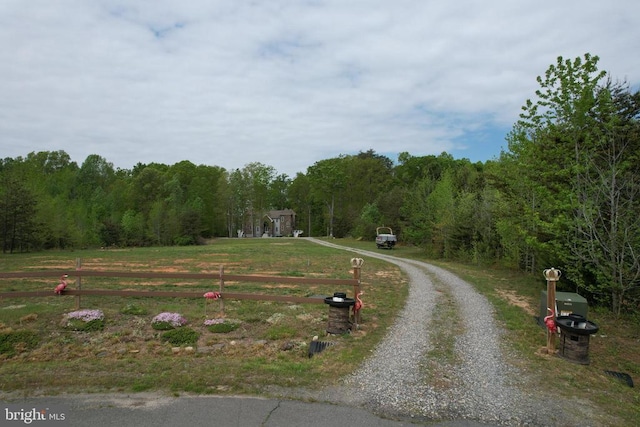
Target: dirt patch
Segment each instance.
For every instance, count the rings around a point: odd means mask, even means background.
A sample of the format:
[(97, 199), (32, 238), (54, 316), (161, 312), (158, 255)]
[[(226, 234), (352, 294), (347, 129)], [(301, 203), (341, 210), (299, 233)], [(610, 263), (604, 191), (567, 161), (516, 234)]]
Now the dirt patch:
[(373, 273), (376, 277), (381, 278), (395, 278), (399, 276), (399, 273), (394, 271), (386, 271), (382, 270), (384, 271), (377, 271), (374, 273)]
[(525, 300), (521, 297), (514, 291), (510, 290), (495, 289), (499, 297), (507, 301), (512, 305), (518, 306), (524, 310), (528, 314), (532, 316), (536, 316), (537, 314), (536, 310)]

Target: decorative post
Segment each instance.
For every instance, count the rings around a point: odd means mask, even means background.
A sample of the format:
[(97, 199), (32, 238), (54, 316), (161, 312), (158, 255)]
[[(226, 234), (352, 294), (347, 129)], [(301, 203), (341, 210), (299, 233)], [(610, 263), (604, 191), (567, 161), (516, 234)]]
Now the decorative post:
[(354, 305), (354, 321), (357, 326), (360, 322), (360, 309), (362, 306), (360, 301), (360, 306), (358, 304), (361, 293), (360, 288), (361, 268), (364, 262), (363, 258), (351, 258), (351, 264), (353, 268), (353, 277), (358, 281), (354, 286), (354, 298), (356, 301), (356, 305)]
[[(82, 282), (82, 278), (81, 274), (78, 274), (76, 280), (76, 286), (77, 290), (81, 290)], [(81, 297), (79, 293), (76, 297), (76, 304), (75, 309), (78, 310), (80, 309), (81, 301)], [(81, 269), (81, 259), (77, 257), (76, 262), (76, 271), (80, 271)]]
[(556, 283), (559, 279), (561, 275), (561, 271), (552, 267), (549, 269), (545, 269), (543, 273), (547, 282), (547, 310), (550, 314), (545, 318), (545, 322), (547, 325), (547, 354), (555, 354), (555, 338), (556, 336), (555, 319), (557, 315), (556, 310)]

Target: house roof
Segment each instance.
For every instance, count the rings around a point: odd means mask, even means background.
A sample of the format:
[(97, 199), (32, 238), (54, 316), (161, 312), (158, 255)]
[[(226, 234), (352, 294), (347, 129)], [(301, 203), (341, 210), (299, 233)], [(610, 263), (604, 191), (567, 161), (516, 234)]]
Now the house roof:
[(272, 210), (267, 212), (267, 215), (271, 217), (288, 216), (295, 216), (295, 212), (291, 209), (285, 209), (283, 210)]

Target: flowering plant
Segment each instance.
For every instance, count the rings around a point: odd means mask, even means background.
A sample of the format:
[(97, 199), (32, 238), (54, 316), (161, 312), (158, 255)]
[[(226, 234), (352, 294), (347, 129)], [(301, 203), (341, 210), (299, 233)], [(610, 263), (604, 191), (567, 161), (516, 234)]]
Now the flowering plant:
[(183, 326), (187, 323), (187, 320), (178, 313), (164, 312), (159, 314), (153, 318), (151, 323), (153, 328), (159, 330), (167, 330), (177, 328)]
[(219, 333), (225, 333), (233, 331), (239, 327), (239, 322), (237, 321), (221, 318), (217, 318), (213, 319), (207, 319), (204, 321), (204, 325), (210, 332)]
[(207, 326), (215, 325), (224, 323), (225, 319), (221, 318), (217, 318), (215, 319), (207, 319), (204, 321), (204, 325)]
[(83, 331), (101, 330), (104, 326), (104, 314), (101, 310), (93, 309), (95, 310), (85, 309), (67, 313), (65, 316), (65, 326), (74, 330)]

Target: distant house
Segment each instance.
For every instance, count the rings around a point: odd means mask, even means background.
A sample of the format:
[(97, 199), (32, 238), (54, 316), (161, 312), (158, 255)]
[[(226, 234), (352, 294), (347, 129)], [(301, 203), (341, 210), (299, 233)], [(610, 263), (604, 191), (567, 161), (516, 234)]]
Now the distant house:
[(293, 236), (296, 225), (296, 215), (294, 211), (290, 209), (282, 210), (271, 210), (261, 214), (252, 215), (250, 214), (246, 215), (243, 230), (242, 230), (244, 237), (272, 237)]

